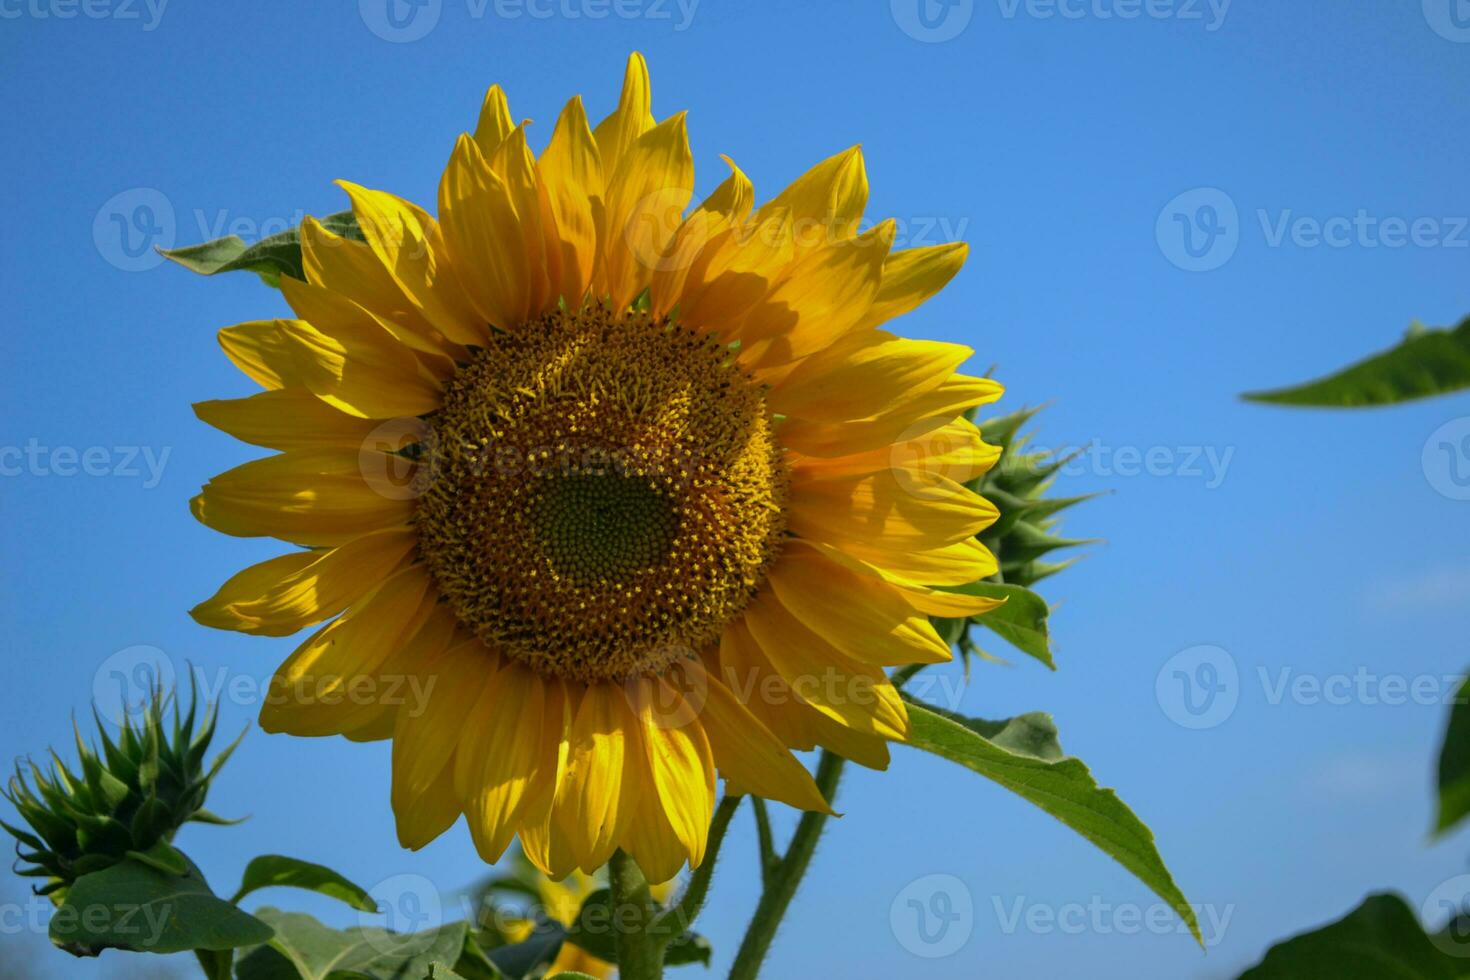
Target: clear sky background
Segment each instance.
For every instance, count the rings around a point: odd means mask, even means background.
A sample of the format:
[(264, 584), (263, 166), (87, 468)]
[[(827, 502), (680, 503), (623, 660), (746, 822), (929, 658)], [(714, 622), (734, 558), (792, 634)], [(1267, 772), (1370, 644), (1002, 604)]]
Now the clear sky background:
[[(1207, 956), (1179, 931), (1139, 930), (1128, 910), (1156, 902), (1129, 874), (1049, 817), (969, 772), (900, 748), (888, 773), (855, 772), (769, 963), (768, 976), (1232, 978), (1278, 937), (1342, 915), (1371, 890), (1400, 889), (1415, 906), (1468, 865), (1470, 835), (1431, 842), (1433, 762), (1448, 708), (1404, 698), (1394, 677), (1438, 699), (1470, 661), (1470, 503), (1425, 445), (1442, 425), (1469, 426), (1470, 396), (1366, 413), (1302, 413), (1242, 404), (1238, 392), (1306, 379), (1393, 342), (1412, 318), (1447, 326), (1470, 311), (1470, 36), (1445, 3), (1238, 0), (1229, 4), (1070, 0), (1070, 6), (967, 0), (919, 19), (913, 2), (795, 2), (543, 0), (537, 5), (436, 0), (391, 22), (380, 3), (250, 3), (0, 0), (0, 78), (6, 87), (0, 249), (0, 448), (0, 510), (7, 531), (0, 569), (0, 757), (42, 752), (143, 645), (243, 690), (265, 679), (294, 643), (205, 631), (184, 611), (271, 545), (223, 537), (193, 522), (186, 502), (207, 477), (258, 454), (195, 421), (189, 403), (251, 390), (216, 348), (217, 327), (284, 311), (280, 297), (245, 274), (209, 280), (129, 254), (143, 244), (188, 244), (234, 229), (247, 237), (347, 206), (334, 177), (393, 190), (430, 206), (455, 134), (472, 127), (485, 86), (500, 81), (543, 144), (566, 97), (581, 92), (595, 118), (611, 110), (629, 50), (647, 53), (659, 117), (687, 107), (701, 193), (724, 177), (718, 154), (731, 153), (767, 197), (816, 160), (861, 141), (872, 185), (869, 215), (905, 221), (910, 245), (963, 237), (972, 257), (956, 283), (897, 329), (973, 345), (977, 370), (996, 364), (1010, 407), (1049, 402), (1038, 429), (1045, 445), (1097, 447), (1062, 479), (1058, 492), (1108, 494), (1068, 515), (1067, 530), (1106, 541), (1050, 583), (1059, 670), (979, 665), (958, 706), (986, 717), (1053, 711), (1064, 743), (1147, 821), (1186, 895), (1206, 908)], [(228, 768), (210, 806), (253, 819), (238, 829), (190, 828), (178, 841), (226, 891), (251, 855), (276, 849), (328, 864), (390, 896), (426, 879), (448, 897), (483, 873), (462, 826), (417, 855), (396, 847), (388, 803), (388, 748), (253, 733)], [(916, 878), (944, 873), (973, 910), (953, 955), (924, 961), (906, 947), (890, 911)], [(726, 969), (757, 891), (749, 812), (740, 815), (702, 924)], [(1174, 686), (1174, 666), (1199, 679), (1197, 645), (1220, 646), (1237, 677), (1221, 708), (1190, 716)], [(117, 977), (119, 956), (81, 965), (44, 949), (40, 976)], [(40, 946), (8, 905), (0, 961)], [(251, 722), (257, 706), (225, 690), (224, 729)], [(1278, 687), (1303, 675), (1346, 697), (1316, 697)], [(1336, 244), (1316, 244), (1301, 220), (1338, 221)], [(1399, 248), (1393, 220), (1434, 219)], [(24, 902), (19, 879), (4, 879), (0, 901)], [(62, 449), (93, 452), (88, 476)], [(1154, 449), (1152, 473), (1128, 461)], [(309, 906), (342, 925), (354, 914)]]

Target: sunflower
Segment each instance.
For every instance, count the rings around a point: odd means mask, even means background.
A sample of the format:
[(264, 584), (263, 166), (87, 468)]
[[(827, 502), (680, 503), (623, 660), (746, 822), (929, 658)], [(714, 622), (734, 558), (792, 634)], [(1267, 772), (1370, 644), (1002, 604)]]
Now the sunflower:
[(538, 157), (498, 86), (489, 89), (474, 134), (458, 137), (439, 186), (438, 218), (394, 195), (343, 182), (360, 234), (335, 235), (309, 218), (300, 229), (304, 278), (279, 281), (296, 318), (246, 322), (220, 331), (225, 355), (265, 391), (195, 406), (202, 420), (246, 442), (279, 452), (216, 476), (191, 503), (198, 520), (227, 535), (272, 537), (301, 547), (238, 573), (192, 613), (207, 626), (278, 637), (325, 622), (275, 673), (260, 718), (268, 732), (393, 741), (392, 802), (402, 844), (421, 848), (465, 816), (479, 855), (494, 863), (517, 835), (531, 861), (553, 878), (596, 869), (623, 847), (655, 882), (702, 861), (718, 773), (729, 789), (829, 813), (827, 803), (792, 752), (821, 746), (868, 767), (886, 768), (889, 742), (909, 734), (906, 710), (883, 668), (951, 659), (928, 618), (978, 615), (995, 603), (947, 590), (994, 574), (997, 563), (975, 537), (998, 513), (964, 485), (997, 458), (963, 413), (1000, 396), (995, 381), (957, 374), (969, 347), (897, 338), (879, 326), (925, 302), (961, 268), (964, 244), (894, 250), (895, 222), (861, 226), (868, 185), (858, 147), (824, 160), (758, 209), (750, 180), (737, 168), (692, 211), (693, 168), (683, 113), (655, 122), (645, 61), (632, 56), (616, 111), (594, 128), (573, 97)]

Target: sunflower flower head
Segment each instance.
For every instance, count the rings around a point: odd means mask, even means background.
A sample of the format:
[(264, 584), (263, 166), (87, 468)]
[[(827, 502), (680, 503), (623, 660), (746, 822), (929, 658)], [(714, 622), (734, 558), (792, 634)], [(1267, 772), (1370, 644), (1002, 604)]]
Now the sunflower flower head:
[(977, 537), (998, 512), (967, 485), (997, 457), (964, 413), (1001, 395), (995, 381), (956, 373), (970, 348), (900, 338), (882, 326), (931, 297), (961, 268), (963, 244), (894, 250), (894, 222), (862, 226), (868, 181), (858, 148), (825, 159), (763, 205), (738, 167), (697, 205), (684, 114), (655, 120), (644, 59), (632, 56), (616, 110), (594, 128), (574, 97), (537, 155), (498, 86), (488, 92), (475, 130), (455, 142), (439, 188), (437, 216), (393, 195), (344, 182), (361, 240), (308, 219), (301, 229), (303, 277), (279, 280), (294, 317), (228, 326), (219, 337), (226, 354), (263, 392), (195, 406), (204, 421), (274, 453), (210, 480), (192, 506), (202, 523), (232, 536), (269, 536), (301, 547), (238, 573), (192, 613), (204, 625), (278, 637), (319, 625), (278, 670), (260, 720), (267, 731), (393, 740), (393, 803), (403, 844), (420, 848), (464, 816), (482, 858), (495, 862), (518, 837), (529, 860), (553, 878), (597, 870), (621, 847), (658, 883), (702, 861), (718, 777), (728, 788), (827, 813), (828, 805), (792, 751), (823, 747), (872, 768), (888, 765), (888, 742), (908, 737), (908, 716), (884, 668), (952, 658), (929, 618), (979, 615), (998, 603), (950, 590), (996, 573), (996, 561)]

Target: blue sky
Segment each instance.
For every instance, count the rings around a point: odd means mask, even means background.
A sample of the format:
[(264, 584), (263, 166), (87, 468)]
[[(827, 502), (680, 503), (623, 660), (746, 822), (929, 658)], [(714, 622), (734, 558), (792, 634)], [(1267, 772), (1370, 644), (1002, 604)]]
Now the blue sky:
[[(472, 126), (485, 86), (498, 80), (543, 142), (565, 98), (583, 92), (594, 117), (610, 111), (629, 50), (648, 55), (658, 116), (687, 108), (701, 192), (717, 184), (729, 152), (768, 196), (814, 161), (861, 141), (873, 187), (869, 215), (899, 217), (912, 245), (964, 238), (972, 258), (955, 283), (898, 329), (973, 345), (977, 370), (996, 364), (1011, 406), (1049, 402), (1038, 427), (1044, 445), (1091, 447), (1057, 489), (1108, 494), (1069, 515), (1068, 530), (1107, 541), (1049, 584), (1059, 668), (978, 666), (958, 706), (989, 718), (1040, 709), (1055, 713), (1064, 744), (1147, 820), (1186, 895), (1207, 907), (1208, 956), (1173, 929), (1133, 925), (1155, 899), (1118, 866), (1043, 814), (969, 773), (900, 748), (889, 773), (855, 772), (771, 960), (769, 975), (1233, 977), (1279, 936), (1341, 915), (1370, 890), (1398, 888), (1416, 905), (1465, 867), (1470, 838), (1430, 842), (1433, 767), (1450, 680), (1470, 662), (1470, 503), (1438, 444), (1467, 432), (1470, 397), (1349, 415), (1289, 412), (1240, 403), (1238, 392), (1305, 379), (1392, 342), (1411, 319), (1449, 325), (1470, 311), (1470, 101), (1470, 12), (1442, 0), (1396, 4), (971, 0), (919, 10), (914, 3), (432, 0), (389, 18), (382, 2), (331, 4), (0, 0), (0, 77), (6, 84), (7, 179), (0, 186), (0, 315), (6, 352), (0, 389), (0, 509), (8, 528), (0, 594), (0, 757), (35, 753), (68, 737), (68, 718), (148, 646), (227, 684), (224, 727), (236, 731), (255, 715), (249, 694), (293, 644), (203, 630), (184, 611), (269, 545), (214, 535), (191, 520), (185, 503), (206, 478), (254, 454), (193, 419), (190, 402), (248, 393), (214, 343), (217, 327), (282, 311), (280, 298), (245, 275), (208, 280), (152, 264), (142, 243), (190, 243), (234, 229), (247, 237), (345, 207), (339, 176), (430, 203), (455, 134)], [(388, 806), (387, 748), (250, 734), (211, 803), (252, 820), (236, 830), (190, 829), (179, 841), (223, 890), (253, 853), (281, 850), (329, 864), (389, 896), (430, 883), (448, 896), (482, 872), (462, 827), (416, 855), (396, 848)], [(727, 966), (756, 891), (749, 814), (726, 850), (703, 926)], [(938, 888), (972, 909), (950, 956), (917, 959), (901, 927), (905, 898)], [(1188, 713), (1174, 671), (1202, 681), (1206, 663), (1229, 689), (1203, 716)], [(0, 939), (8, 949), (37, 944), (12, 903)], [(69, 977), (111, 976), (117, 960), (66, 965), (43, 959)], [(23, 901), (16, 878), (0, 900)]]

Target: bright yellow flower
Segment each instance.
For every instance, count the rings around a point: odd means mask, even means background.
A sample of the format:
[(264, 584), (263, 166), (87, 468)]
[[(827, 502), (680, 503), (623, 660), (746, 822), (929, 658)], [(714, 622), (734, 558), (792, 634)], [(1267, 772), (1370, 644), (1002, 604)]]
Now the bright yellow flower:
[(993, 506), (960, 485), (993, 463), (996, 453), (961, 414), (1000, 395), (996, 382), (955, 374), (970, 348), (896, 338), (878, 327), (934, 295), (962, 266), (963, 244), (893, 251), (894, 222), (859, 230), (868, 184), (857, 147), (822, 162), (761, 208), (739, 169), (686, 216), (695, 177), (682, 113), (654, 122), (644, 59), (632, 56), (618, 109), (593, 130), (574, 97), (537, 158), (497, 86), (489, 90), (475, 133), (458, 138), (440, 186), (438, 220), (404, 199), (343, 182), (366, 241), (335, 237), (309, 218), (302, 229), (305, 282), (282, 278), (283, 294), (299, 318), (248, 322), (220, 332), (226, 355), (265, 392), (196, 406), (201, 418), (242, 440), (280, 452), (215, 477), (192, 503), (202, 523), (233, 536), (269, 536), (306, 547), (242, 571), (193, 612), (201, 624), (276, 636), (330, 620), (280, 667), (260, 719), (267, 731), (393, 740), (393, 803), (403, 844), (421, 848), (465, 814), (479, 854), (493, 863), (518, 834), (531, 861), (554, 877), (598, 868), (621, 846), (658, 882), (702, 861), (718, 772), (729, 788), (820, 811), (827, 806), (792, 750), (822, 746), (869, 767), (886, 767), (889, 741), (907, 737), (908, 715), (882, 668), (951, 658), (927, 617), (978, 614), (994, 603), (934, 588), (978, 581), (997, 567), (974, 535), (997, 518)]

